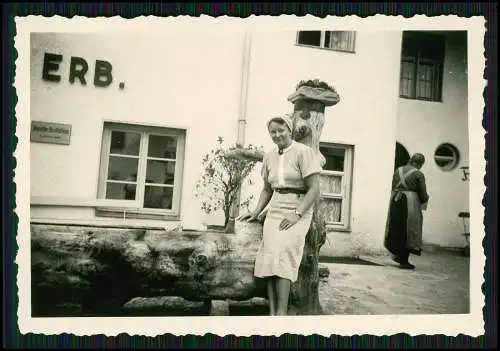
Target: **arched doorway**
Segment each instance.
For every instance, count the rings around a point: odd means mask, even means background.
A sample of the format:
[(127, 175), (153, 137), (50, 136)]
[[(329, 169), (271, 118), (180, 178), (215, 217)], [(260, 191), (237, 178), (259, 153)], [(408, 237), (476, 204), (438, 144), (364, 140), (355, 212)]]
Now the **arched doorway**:
[(407, 164), (410, 158), (410, 154), (404, 146), (398, 142), (396, 142), (395, 153), (395, 160), (394, 169), (396, 169), (399, 167)]

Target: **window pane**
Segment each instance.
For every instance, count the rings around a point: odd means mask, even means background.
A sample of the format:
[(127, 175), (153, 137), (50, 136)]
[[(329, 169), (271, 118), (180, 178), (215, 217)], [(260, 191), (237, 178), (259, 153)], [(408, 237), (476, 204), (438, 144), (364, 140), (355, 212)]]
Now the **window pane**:
[(443, 44), (439, 37), (433, 36), (429, 36), (428, 38), (424, 38), (421, 42), (420, 53), (421, 58), (427, 59), (438, 60), (442, 60)]
[(432, 89), (430, 82), (423, 81), (419, 81), (417, 87), (417, 97), (425, 99), (431, 99), (432, 97), (431, 91)]
[(403, 33), (402, 50), (402, 56), (404, 56), (417, 57), (418, 53), (418, 46), (419, 44), (417, 39), (408, 35), (408, 33)]
[(337, 171), (344, 171), (345, 149), (338, 148), (324, 147), (320, 147), (320, 151), (326, 160), (325, 166), (323, 168), (324, 170)]
[(319, 31), (300, 31), (298, 37), (298, 43), (300, 44), (316, 46), (320, 46), (321, 36), (321, 32)]
[(139, 155), (140, 139), (141, 137), (139, 133), (126, 132), (118, 131), (111, 131), (111, 138), (110, 153), (115, 154), (135, 155)]
[(332, 49), (351, 51), (355, 50), (354, 49), (354, 32), (350, 31), (327, 31), (325, 34), (325, 46)]
[(125, 200), (135, 200), (136, 188), (136, 184), (123, 184), (111, 183), (107, 183), (106, 188), (106, 199)]
[(435, 156), (435, 160), (436, 164), (440, 167), (445, 167), (451, 165), (454, 161), (454, 159), (452, 158), (443, 158)]
[(415, 65), (413, 60), (403, 60), (402, 62), (402, 66), (401, 73), (402, 77), (406, 79), (411, 80), (413, 79)]
[(411, 80), (409, 79), (404, 79), (404, 77), (401, 81), (400, 86), (400, 95), (406, 97), (412, 97), (413, 95), (412, 91), (413, 85)]
[(147, 165), (146, 182), (149, 183), (163, 184), (167, 184), (174, 185), (175, 166), (175, 162), (170, 161), (166, 161), (148, 160)]
[(149, 137), (148, 156), (151, 157), (176, 159), (177, 138), (170, 136), (150, 135)]
[(420, 64), (418, 67), (418, 76), (419, 78), (417, 86), (417, 93), (418, 97), (422, 98), (433, 99), (433, 76), (434, 66), (431, 64)]
[(321, 174), (320, 181), (321, 193), (337, 194), (341, 194), (342, 192), (342, 176), (322, 175)]
[(453, 157), (451, 158), (455, 157), (455, 154), (451, 148), (445, 146), (441, 146), (436, 150), (435, 155), (438, 156)]
[(132, 158), (128, 158), (116, 156), (110, 156), (109, 160), (108, 171), (108, 180), (131, 181), (136, 181), (137, 177), (138, 159)]
[(144, 208), (167, 209), (172, 209), (173, 189), (172, 187), (147, 186), (146, 186), (145, 188), (144, 203)]
[(401, 70), (400, 91), (400, 95), (408, 97), (413, 97), (413, 80), (414, 70), (415, 66), (413, 61), (401, 61)]
[(342, 200), (338, 199), (323, 199), (324, 202), (325, 200), (325, 217), (326, 215), (325, 221), (328, 222), (341, 222), (342, 206)]

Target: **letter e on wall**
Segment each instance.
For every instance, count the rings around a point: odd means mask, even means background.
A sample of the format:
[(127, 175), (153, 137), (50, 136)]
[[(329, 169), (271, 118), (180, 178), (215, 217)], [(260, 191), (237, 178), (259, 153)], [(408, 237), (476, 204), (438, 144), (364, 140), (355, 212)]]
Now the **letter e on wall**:
[(42, 76), (43, 80), (44, 80), (52, 82), (58, 82), (62, 79), (60, 75), (52, 74), (49, 72), (53, 71), (57, 71), (59, 68), (59, 64), (62, 62), (63, 56), (61, 55), (49, 53), (45, 53), (44, 56), (43, 69)]

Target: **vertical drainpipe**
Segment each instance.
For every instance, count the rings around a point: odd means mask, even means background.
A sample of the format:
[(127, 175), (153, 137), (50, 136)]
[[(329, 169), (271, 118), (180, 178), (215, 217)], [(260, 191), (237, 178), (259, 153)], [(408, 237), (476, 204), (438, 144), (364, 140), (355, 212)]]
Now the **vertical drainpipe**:
[(250, 61), (251, 59), (251, 33), (245, 31), (243, 41), (242, 64), (242, 73), (240, 85), (240, 97), (238, 119), (237, 140), (237, 144), (244, 146), (245, 140), (246, 115), (247, 111), (248, 90), (249, 84)]
[[(246, 126), (247, 121), (246, 119), (248, 95), (251, 54), (251, 47), (252, 39), (251, 32), (245, 31), (243, 39), (243, 44), (241, 70), (242, 74), (240, 84), (240, 90), (239, 107), (237, 123), (237, 145), (244, 147), (245, 142)], [(231, 210), (230, 218), (236, 218), (239, 214), (239, 207), (241, 199), (241, 193), (239, 190), (236, 196), (236, 202)]]

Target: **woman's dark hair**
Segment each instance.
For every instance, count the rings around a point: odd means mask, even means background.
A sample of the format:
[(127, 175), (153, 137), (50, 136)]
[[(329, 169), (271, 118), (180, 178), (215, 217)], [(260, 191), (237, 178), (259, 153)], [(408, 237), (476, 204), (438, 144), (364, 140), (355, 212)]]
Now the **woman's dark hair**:
[(419, 153), (415, 153), (410, 159), (408, 163), (417, 167), (421, 167), (425, 162), (425, 158), (423, 154)]

